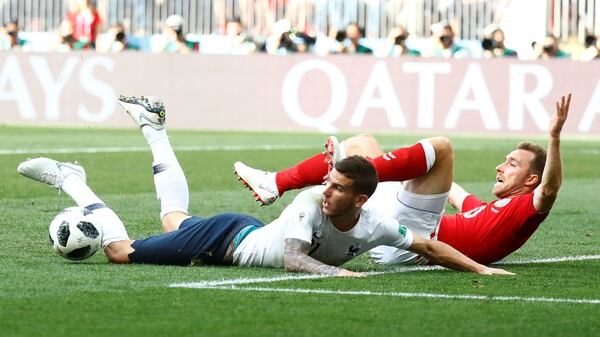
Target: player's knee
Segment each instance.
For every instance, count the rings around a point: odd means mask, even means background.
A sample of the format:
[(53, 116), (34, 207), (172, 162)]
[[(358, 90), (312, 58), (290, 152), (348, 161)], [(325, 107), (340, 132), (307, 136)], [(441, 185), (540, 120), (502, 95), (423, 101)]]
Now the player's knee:
[(440, 136), (436, 137), (432, 137), (427, 139), (432, 145), (435, 151), (436, 157), (436, 163), (445, 163), (453, 165), (453, 161), (454, 157), (453, 147), (451, 141), (447, 137)]
[(125, 244), (122, 240), (118, 242), (115, 242), (110, 244), (106, 247), (104, 249), (105, 254), (111, 263), (120, 264), (128, 263), (130, 262), (129, 258), (129, 254), (134, 250), (129, 243)]
[(162, 228), (165, 233), (171, 232), (177, 230), (180, 226), (182, 222), (191, 217), (187, 213), (179, 211), (174, 212), (170, 212), (162, 216), (161, 221)]
[(360, 134), (347, 139), (343, 142), (345, 151), (347, 155), (358, 155), (363, 156), (376, 157), (384, 153), (383, 152), (379, 143), (374, 137), (368, 134)]

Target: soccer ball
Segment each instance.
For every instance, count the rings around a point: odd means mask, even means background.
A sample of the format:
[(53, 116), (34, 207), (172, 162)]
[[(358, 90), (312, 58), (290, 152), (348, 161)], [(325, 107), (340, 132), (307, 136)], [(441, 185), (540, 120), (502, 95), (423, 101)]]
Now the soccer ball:
[(52, 221), (49, 227), (49, 238), (53, 248), (58, 255), (70, 260), (81, 260), (86, 259), (93, 255), (101, 247), (102, 231), (96, 218), (92, 213), (82, 208), (76, 207), (70, 207), (61, 211)]

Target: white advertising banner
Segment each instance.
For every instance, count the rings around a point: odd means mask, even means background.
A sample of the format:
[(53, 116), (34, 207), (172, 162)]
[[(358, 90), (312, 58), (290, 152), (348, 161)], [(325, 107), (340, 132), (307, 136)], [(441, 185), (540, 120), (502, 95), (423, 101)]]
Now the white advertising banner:
[(555, 102), (561, 95), (570, 92), (574, 95), (570, 118), (565, 127), (565, 134), (600, 135), (600, 62), (581, 63), (567, 60), (523, 61), (511, 59), (483, 60), (460, 60), (405, 58), (376, 58), (368, 56), (338, 55), (319, 57), (312, 55), (296, 55), (280, 57), (266, 55), (234, 56), (178, 55), (129, 53), (115, 54), (81, 53), (1, 53), (0, 58), (0, 124), (47, 125), (131, 126), (115, 101), (120, 93), (162, 97), (167, 107), (169, 128), (232, 130), (298, 130), (331, 133), (339, 131), (430, 132), (446, 133), (453, 132), (510, 134), (515, 133), (533, 134), (546, 132)]

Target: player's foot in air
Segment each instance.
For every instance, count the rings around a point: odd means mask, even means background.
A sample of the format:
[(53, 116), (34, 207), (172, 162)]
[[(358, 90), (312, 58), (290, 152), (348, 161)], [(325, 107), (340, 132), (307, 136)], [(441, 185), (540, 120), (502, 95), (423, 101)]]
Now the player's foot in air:
[(328, 179), (329, 173), (334, 168), (336, 163), (344, 159), (344, 155), (340, 144), (338, 140), (335, 136), (329, 136), (325, 143), (325, 149), (324, 153), (326, 158), (325, 161), (328, 167), (327, 175), (324, 177), (324, 181)]
[(121, 95), (118, 99), (118, 102), (140, 127), (147, 125), (156, 130), (163, 130), (165, 126), (166, 114), (164, 104), (156, 98), (128, 96)]
[(234, 173), (238, 176), (238, 180), (242, 181), (245, 187), (249, 188), (253, 193), (255, 200), (263, 205), (271, 205), (279, 196), (279, 194), (275, 180), (276, 173), (264, 171), (252, 168), (238, 161), (234, 163)]
[(45, 183), (55, 188), (61, 189), (63, 182), (67, 176), (74, 174), (81, 178), (85, 183), (86, 179), (86, 174), (84, 168), (77, 163), (61, 162), (51, 159), (43, 157), (28, 159), (18, 165), (17, 170), (20, 174), (24, 176), (40, 182)]

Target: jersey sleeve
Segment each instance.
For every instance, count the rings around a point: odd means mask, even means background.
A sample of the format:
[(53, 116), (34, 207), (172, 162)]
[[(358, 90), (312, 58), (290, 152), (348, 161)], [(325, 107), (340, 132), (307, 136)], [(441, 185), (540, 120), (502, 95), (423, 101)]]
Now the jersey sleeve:
[(297, 239), (311, 243), (313, 230), (321, 221), (320, 200), (314, 193), (305, 193), (310, 191), (307, 190), (299, 194), (289, 206), (283, 211), (283, 216), (285, 216), (286, 225), (286, 230), (284, 236), (284, 240), (290, 238)]
[(517, 200), (521, 206), (518, 209), (522, 215), (522, 216), (526, 217), (535, 215), (540, 214), (548, 214), (548, 212), (546, 213), (540, 213), (535, 207), (534, 202), (535, 192), (522, 196)]
[(462, 213), (467, 212), (475, 208), (480, 206), (486, 203), (475, 196), (473, 195), (468, 195), (464, 200), (463, 202), (461, 211)]
[(386, 236), (385, 241), (387, 242), (385, 245), (394, 247), (399, 249), (406, 250), (412, 245), (413, 241), (413, 232), (405, 226), (398, 223), (398, 221), (390, 218), (385, 220)]

